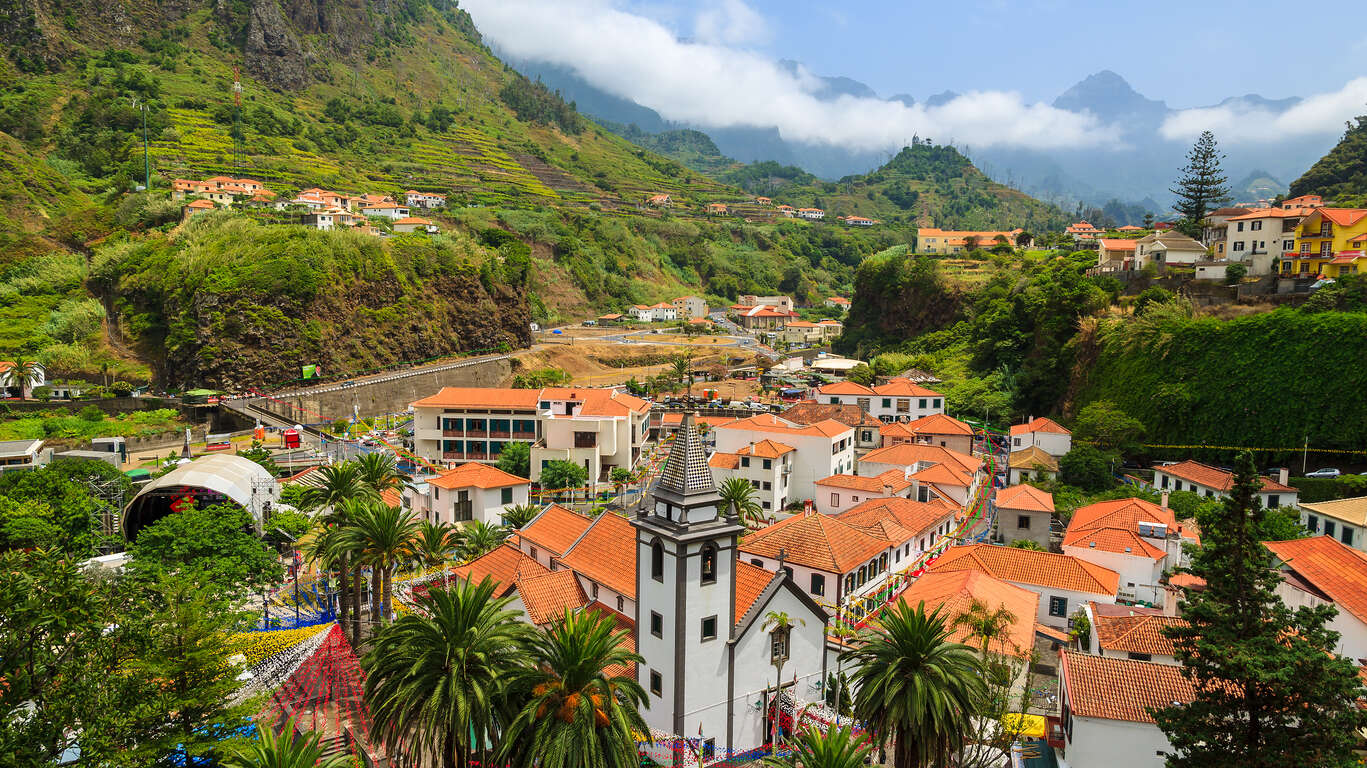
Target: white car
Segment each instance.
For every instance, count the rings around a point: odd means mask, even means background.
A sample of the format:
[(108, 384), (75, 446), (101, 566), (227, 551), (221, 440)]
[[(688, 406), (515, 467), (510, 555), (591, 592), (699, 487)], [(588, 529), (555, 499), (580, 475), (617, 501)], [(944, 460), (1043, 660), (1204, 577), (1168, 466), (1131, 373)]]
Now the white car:
[(1312, 478), (1337, 478), (1342, 474), (1338, 468), (1323, 468), (1306, 473), (1305, 477)]

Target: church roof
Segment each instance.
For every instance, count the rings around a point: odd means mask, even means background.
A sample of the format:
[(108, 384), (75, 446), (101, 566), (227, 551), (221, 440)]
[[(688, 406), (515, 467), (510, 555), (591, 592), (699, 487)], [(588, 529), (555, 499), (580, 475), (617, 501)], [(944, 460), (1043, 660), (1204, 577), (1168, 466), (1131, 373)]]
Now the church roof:
[(683, 419), (663, 468), (657, 487), (685, 496), (715, 491), (715, 487), (712, 474), (703, 445), (694, 425), (694, 414), (686, 413)]

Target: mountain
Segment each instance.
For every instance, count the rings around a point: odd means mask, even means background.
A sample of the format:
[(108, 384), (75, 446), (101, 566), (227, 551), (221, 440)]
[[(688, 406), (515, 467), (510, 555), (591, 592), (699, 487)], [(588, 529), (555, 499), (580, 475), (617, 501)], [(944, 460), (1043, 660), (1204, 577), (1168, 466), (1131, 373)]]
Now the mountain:
[(1261, 200), (1269, 200), (1279, 195), (1285, 194), (1288, 186), (1262, 169), (1256, 169), (1238, 181), (1231, 184), (1231, 193), (1236, 203), (1243, 202), (1251, 203)]
[(1367, 116), (1359, 116), (1349, 125), (1339, 143), (1290, 185), (1288, 194), (1293, 197), (1308, 194), (1318, 194), (1341, 205), (1362, 206), (1367, 204)]
[(1167, 113), (1169, 108), (1161, 101), (1148, 99), (1137, 92), (1121, 76), (1110, 70), (1104, 70), (1085, 78), (1057, 97), (1052, 104), (1055, 108), (1076, 112), (1089, 112), (1107, 122), (1116, 122), (1124, 120), (1140, 120), (1157, 125)]

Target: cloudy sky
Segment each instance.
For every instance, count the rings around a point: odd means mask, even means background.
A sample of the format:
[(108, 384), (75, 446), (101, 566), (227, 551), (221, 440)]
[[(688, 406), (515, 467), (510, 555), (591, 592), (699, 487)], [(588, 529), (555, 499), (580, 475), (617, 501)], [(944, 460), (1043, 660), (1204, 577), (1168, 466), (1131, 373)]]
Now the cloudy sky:
[[(971, 145), (1049, 148), (1108, 145), (1118, 141), (1118, 129), (1091, 116), (1049, 107), (1055, 96), (1090, 73), (1112, 68), (1140, 92), (1179, 110), (1159, 130), (1164, 139), (1184, 142), (1204, 128), (1216, 130), (1222, 141), (1255, 143), (1294, 136), (1340, 134), (1345, 119), (1367, 111), (1367, 23), (1329, 24), (1306, 20), (1315, 27), (1313, 50), (1307, 49), (1304, 35), (1286, 34), (1290, 6), (1260, 0), (1134, 3), (1055, 0), (958, 0), (952, 3), (877, 1), (839, 3), (786, 0), (462, 0), (483, 34), (512, 56), (567, 66), (600, 88), (652, 108), (668, 119), (708, 126), (777, 127), (785, 138), (877, 149), (901, 145), (914, 133)], [(811, 74), (846, 76), (870, 85), (882, 97), (908, 92), (919, 102), (911, 107), (878, 99), (844, 97), (832, 103), (815, 99)], [(1281, 116), (1244, 108), (1199, 109), (1245, 92), (1272, 98), (1303, 96), (1307, 101)], [(1358, 1), (1321, 0), (1313, 17), (1364, 19)], [(962, 96), (937, 108), (924, 107), (925, 97), (948, 89)], [(795, 75), (775, 63), (780, 59), (796, 59), (806, 68)]]

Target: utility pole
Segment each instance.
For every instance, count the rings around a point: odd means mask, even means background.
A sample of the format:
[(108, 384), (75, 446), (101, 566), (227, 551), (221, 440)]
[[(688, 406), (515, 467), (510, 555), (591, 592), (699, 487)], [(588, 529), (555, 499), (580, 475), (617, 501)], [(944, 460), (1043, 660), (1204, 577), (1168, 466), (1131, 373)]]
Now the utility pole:
[(1302, 474), (1304, 475), (1306, 471), (1307, 467), (1308, 457), (1308, 433), (1305, 437), (1305, 441), (1303, 451), (1303, 459)]

